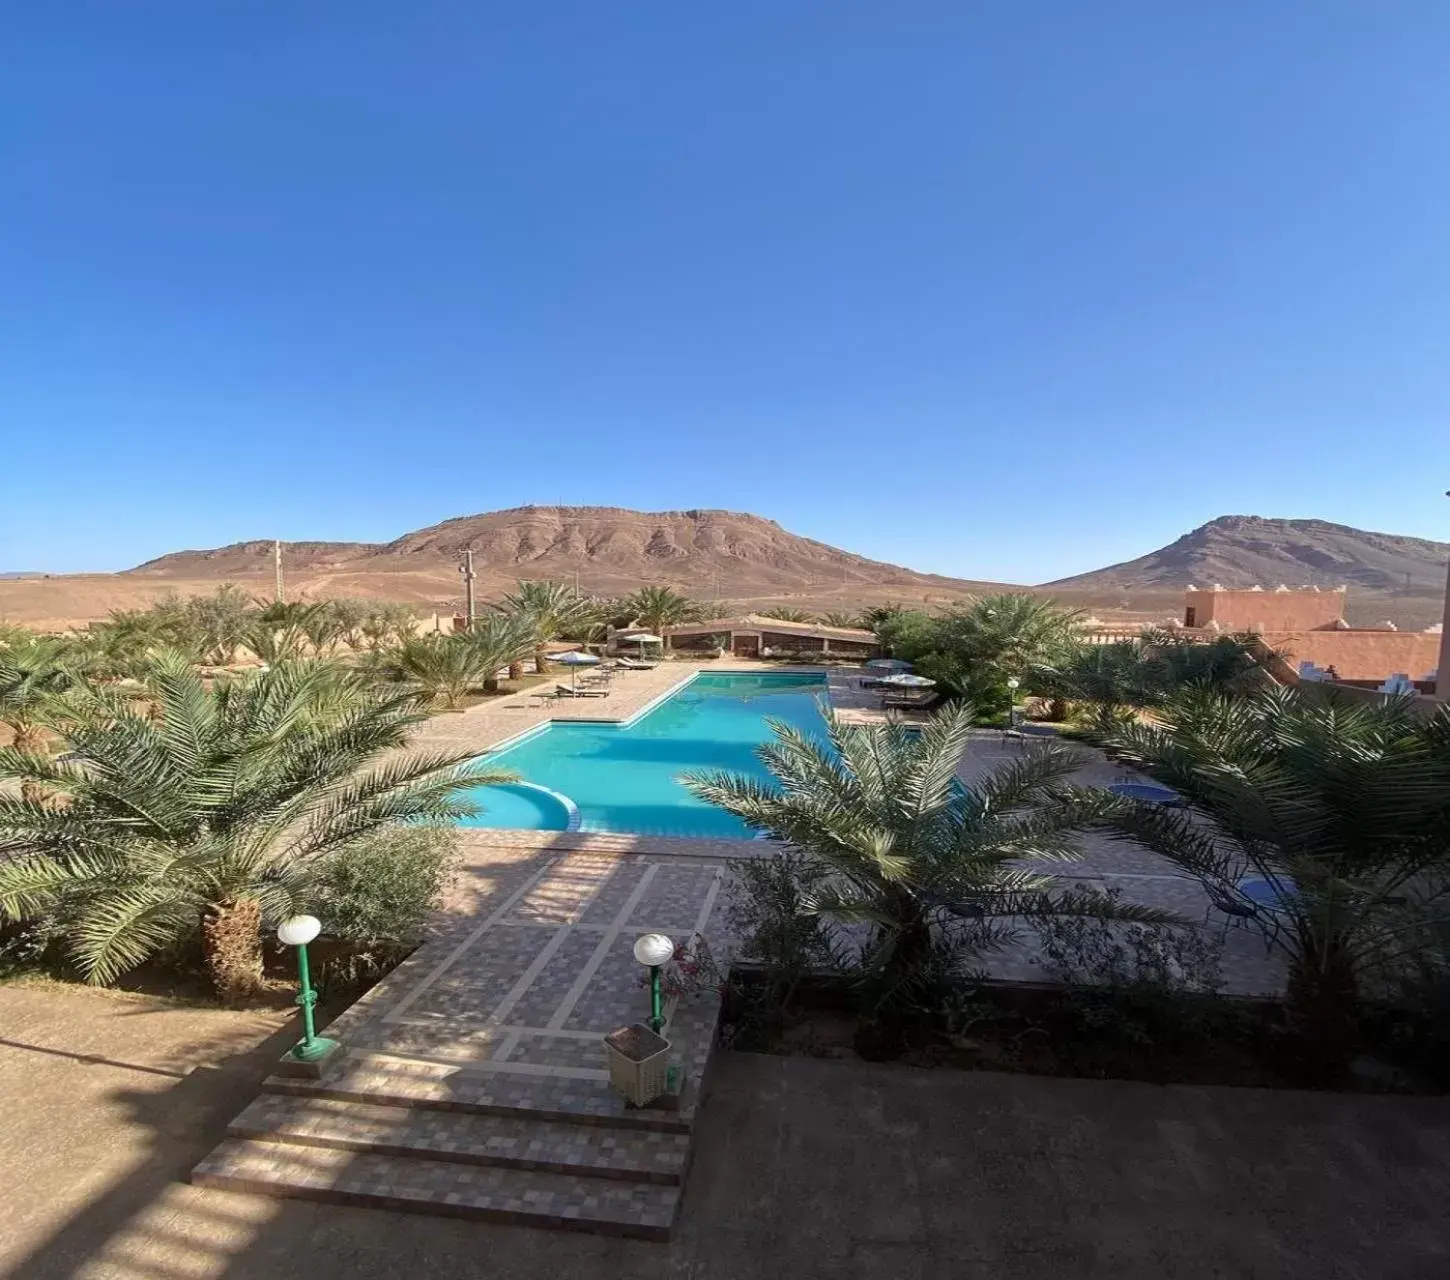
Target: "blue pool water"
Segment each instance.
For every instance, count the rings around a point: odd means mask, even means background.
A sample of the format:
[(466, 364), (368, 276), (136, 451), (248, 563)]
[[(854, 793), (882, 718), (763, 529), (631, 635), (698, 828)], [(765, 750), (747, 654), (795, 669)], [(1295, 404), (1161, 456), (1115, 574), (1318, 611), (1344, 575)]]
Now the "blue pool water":
[[(702, 674), (630, 726), (559, 722), (512, 746), (486, 756), (482, 762), (515, 772), (522, 779), (562, 794), (578, 806), (580, 830), (612, 833), (745, 838), (752, 833), (731, 815), (695, 799), (676, 780), (684, 772), (719, 768), (763, 779), (769, 777), (754, 752), (770, 735), (766, 718), (781, 720), (815, 735), (825, 734), (816, 699), (825, 693), (824, 676), (789, 673), (755, 675)], [(563, 829), (557, 804), (521, 788), (479, 787), (468, 798), (486, 809), (464, 825), (537, 829)]]

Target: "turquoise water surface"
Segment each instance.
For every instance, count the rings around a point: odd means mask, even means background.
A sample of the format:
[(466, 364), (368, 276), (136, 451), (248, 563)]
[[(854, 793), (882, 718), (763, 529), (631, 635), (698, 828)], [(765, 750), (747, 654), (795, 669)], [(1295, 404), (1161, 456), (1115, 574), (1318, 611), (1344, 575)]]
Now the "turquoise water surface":
[[(752, 833), (733, 816), (695, 799), (676, 780), (687, 771), (718, 768), (763, 779), (768, 776), (754, 753), (770, 736), (765, 719), (777, 719), (819, 736), (825, 732), (816, 699), (825, 693), (825, 676), (790, 673), (754, 675), (702, 674), (630, 726), (559, 722), (515, 745), (485, 756), (483, 761), (566, 796), (579, 808), (580, 830), (628, 834), (748, 838)], [(568, 816), (564, 806), (480, 786), (468, 798), (486, 809), (464, 825), (563, 830)]]

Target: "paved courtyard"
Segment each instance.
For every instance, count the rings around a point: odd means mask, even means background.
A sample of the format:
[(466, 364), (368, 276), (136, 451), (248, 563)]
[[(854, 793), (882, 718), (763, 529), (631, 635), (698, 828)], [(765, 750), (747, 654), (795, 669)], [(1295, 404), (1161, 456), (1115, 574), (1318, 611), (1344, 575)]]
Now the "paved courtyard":
[(632, 946), (643, 933), (666, 933), (679, 945), (710, 936), (725, 951), (713, 920), (727, 868), (718, 859), (633, 852), (518, 850), (512, 856), (486, 845), (455, 891), (463, 910), (449, 918), (430, 940), (327, 1029), (343, 1052), (317, 1081), (280, 1072), (231, 1126), (229, 1139), (196, 1169), (196, 1180), (211, 1185), (394, 1208), (410, 1206), (495, 1220), (535, 1222), (665, 1238), (673, 1226), (688, 1160), (690, 1133), (720, 1010), (714, 988), (674, 995), (665, 1004), (663, 1033), (686, 1087), (671, 1109), (632, 1109), (609, 1083), (602, 1037), (619, 1027), (647, 1018), (650, 999)]
[(533, 1280), (746, 1280), (779, 1275), (808, 1280), (967, 1280), (1436, 1280), (1450, 1273), (1450, 1102), (1444, 1099), (1384, 1098), (916, 1070), (864, 1063), (721, 1054), (694, 1135), (695, 1159), (673, 1242), (664, 1244), (292, 1200), (187, 1185), (187, 1171), (219, 1141), (286, 1041), (274, 1015), (237, 1014), (71, 988), (0, 987), (0, 1185), (6, 1189), (0, 1275), (10, 1280), (392, 1280), (420, 1276)]

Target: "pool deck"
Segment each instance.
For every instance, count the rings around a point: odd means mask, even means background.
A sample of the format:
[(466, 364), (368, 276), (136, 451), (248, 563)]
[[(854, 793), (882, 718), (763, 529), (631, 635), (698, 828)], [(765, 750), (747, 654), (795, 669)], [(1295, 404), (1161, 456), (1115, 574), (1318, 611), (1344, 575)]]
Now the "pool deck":
[[(1280, 952), (1270, 954), (1261, 934), (1250, 927), (1223, 928), (1224, 917), (1209, 911), (1210, 902), (1200, 883), (1148, 851), (1091, 831), (1080, 836), (1081, 860), (1047, 867), (1064, 882), (1102, 890), (1119, 890), (1126, 901), (1165, 908), (1192, 922), (1204, 921), (1223, 944), (1224, 990), (1238, 995), (1275, 994), (1283, 990), (1285, 974)], [(724, 674), (822, 670), (732, 659), (723, 661), (664, 663), (652, 671), (625, 673), (616, 679), (610, 698), (530, 705), (525, 697), (510, 698), (459, 714), (435, 716), (418, 740), (418, 745), (455, 747), (462, 743), (481, 752), (528, 729), (555, 720), (625, 721), (692, 678), (698, 670)], [(763, 842), (470, 828), (460, 833), (462, 844), (476, 857), (491, 851), (549, 850), (606, 854), (648, 851), (682, 858), (727, 859), (766, 855), (771, 847)], [(859, 689), (859, 668), (825, 668), (831, 705), (848, 723), (883, 724), (887, 721), (876, 697)], [(976, 731), (957, 773), (968, 784), (995, 766), (1015, 760), (1033, 745), (986, 729)], [(987, 968), (996, 977), (1040, 981), (1044, 975), (1035, 941), (1028, 933), (989, 958)], [(1083, 786), (1101, 786), (1136, 777), (1096, 750), (1080, 744), (1068, 744), (1081, 763), (1072, 781)]]

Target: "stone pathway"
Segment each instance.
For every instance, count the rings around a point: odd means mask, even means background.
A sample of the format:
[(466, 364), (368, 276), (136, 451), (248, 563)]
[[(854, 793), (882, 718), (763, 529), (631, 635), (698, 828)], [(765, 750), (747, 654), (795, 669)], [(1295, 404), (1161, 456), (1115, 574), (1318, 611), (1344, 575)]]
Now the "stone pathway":
[(672, 1229), (683, 1183), (700, 1086), (720, 1010), (715, 991), (690, 993), (666, 1003), (664, 1032), (686, 1084), (675, 1108), (631, 1109), (609, 1085), (602, 1039), (607, 1032), (648, 1015), (648, 995), (631, 948), (640, 933), (662, 931), (681, 943), (698, 934), (728, 950), (715, 920), (725, 864), (702, 857), (677, 858), (647, 853), (523, 850), (523, 857), (472, 864), (460, 892), (471, 905), (327, 1029), (346, 1052), (315, 1081), (280, 1068), (258, 1099), (231, 1124), (228, 1138), (192, 1173), (195, 1182), (269, 1194), (665, 1239)]

